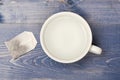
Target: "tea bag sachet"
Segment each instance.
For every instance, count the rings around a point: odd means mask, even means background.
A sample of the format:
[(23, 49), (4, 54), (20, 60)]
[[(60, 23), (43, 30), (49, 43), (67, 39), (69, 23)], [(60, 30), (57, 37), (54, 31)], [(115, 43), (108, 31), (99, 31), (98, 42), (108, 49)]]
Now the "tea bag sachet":
[(18, 58), (24, 54), (25, 54), (35, 48), (37, 44), (37, 41), (34, 36), (32, 32), (25, 31), (23, 32), (12, 39), (6, 42), (5, 43), (6, 46), (10, 52), (13, 60), (17, 59)]

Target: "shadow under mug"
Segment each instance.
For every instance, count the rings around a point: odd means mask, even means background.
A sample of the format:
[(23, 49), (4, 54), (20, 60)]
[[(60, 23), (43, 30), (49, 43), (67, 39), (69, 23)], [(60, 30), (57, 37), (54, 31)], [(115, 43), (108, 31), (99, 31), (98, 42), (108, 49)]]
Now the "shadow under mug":
[(85, 55), (89, 52), (96, 54), (101, 54), (102, 50), (102, 49), (94, 45), (92, 45), (92, 33), (89, 25), (86, 20), (79, 15), (75, 13), (71, 12), (60, 12), (53, 15), (46, 20), (41, 29), (40, 35), (40, 39), (41, 45), (45, 53), (52, 59), (58, 62), (65, 63), (72, 63), (82, 59)]

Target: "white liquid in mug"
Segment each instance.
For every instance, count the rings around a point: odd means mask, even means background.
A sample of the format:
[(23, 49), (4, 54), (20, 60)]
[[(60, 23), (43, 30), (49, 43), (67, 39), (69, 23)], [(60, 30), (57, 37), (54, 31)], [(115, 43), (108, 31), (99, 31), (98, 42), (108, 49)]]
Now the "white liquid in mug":
[(44, 40), (45, 46), (49, 53), (53, 56), (59, 59), (65, 60), (69, 60), (77, 58), (80, 54), (84, 50), (86, 46), (85, 43), (87, 43), (85, 30), (84, 30), (83, 26), (85, 26), (79, 21), (80, 20), (74, 17), (75, 18), (73, 18), (69, 16), (61, 16), (57, 18), (56, 17), (53, 21), (52, 19), (51, 22), (49, 22), (45, 30), (44, 35)]

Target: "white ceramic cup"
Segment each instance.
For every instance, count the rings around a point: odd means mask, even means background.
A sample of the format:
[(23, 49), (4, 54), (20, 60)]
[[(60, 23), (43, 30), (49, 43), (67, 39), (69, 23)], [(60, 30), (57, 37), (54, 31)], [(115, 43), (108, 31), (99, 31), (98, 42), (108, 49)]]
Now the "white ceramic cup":
[(70, 12), (61, 12), (53, 15), (46, 20), (41, 29), (40, 36), (41, 45), (45, 53), (52, 59), (58, 62), (65, 63), (72, 63), (82, 59), (88, 52), (91, 52), (95, 54), (101, 54), (102, 50), (102, 49), (94, 45), (92, 45), (92, 35), (90, 27), (86, 20), (77, 14)]

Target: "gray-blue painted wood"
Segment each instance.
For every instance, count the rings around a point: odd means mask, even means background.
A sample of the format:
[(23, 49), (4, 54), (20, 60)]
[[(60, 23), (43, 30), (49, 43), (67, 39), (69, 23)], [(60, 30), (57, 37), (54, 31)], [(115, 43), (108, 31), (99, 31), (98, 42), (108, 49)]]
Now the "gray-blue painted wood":
[[(14, 0), (16, 1), (10, 0), (0, 0), (0, 80), (119, 80), (120, 78), (120, 0)], [(45, 20), (51, 15), (57, 12), (61, 12), (62, 11), (71, 11), (76, 13), (82, 16), (87, 20), (90, 25), (93, 32), (93, 43), (103, 48), (103, 52), (102, 55), (98, 56), (90, 53), (80, 61), (77, 62), (72, 64), (64, 64), (58, 63), (48, 58), (43, 51), (41, 47), (41, 45), (39, 41), (39, 33), (42, 25)], [(37, 47), (34, 50), (23, 56), (14, 62), (10, 62), (11, 56), (8, 54), (10, 54), (4, 44), (4, 42), (12, 38), (18, 34), (26, 30), (28, 31), (32, 31), (37, 39), (38, 43)]]

